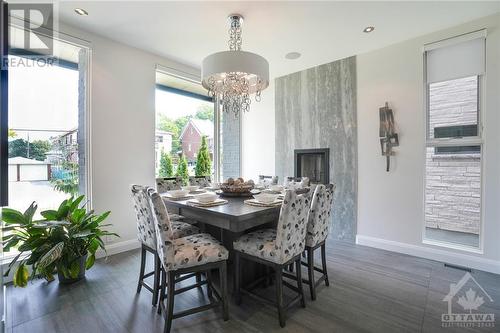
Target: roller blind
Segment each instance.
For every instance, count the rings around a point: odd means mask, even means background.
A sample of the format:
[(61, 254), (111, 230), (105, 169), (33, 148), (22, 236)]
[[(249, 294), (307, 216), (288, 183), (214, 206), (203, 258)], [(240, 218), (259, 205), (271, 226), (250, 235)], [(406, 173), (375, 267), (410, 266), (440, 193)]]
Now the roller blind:
[(486, 63), (485, 59), (486, 37), (486, 30), (476, 32), (440, 41), (436, 43), (428, 44), (424, 47), (426, 57), (427, 83), (432, 83), (473, 76), (484, 74)]

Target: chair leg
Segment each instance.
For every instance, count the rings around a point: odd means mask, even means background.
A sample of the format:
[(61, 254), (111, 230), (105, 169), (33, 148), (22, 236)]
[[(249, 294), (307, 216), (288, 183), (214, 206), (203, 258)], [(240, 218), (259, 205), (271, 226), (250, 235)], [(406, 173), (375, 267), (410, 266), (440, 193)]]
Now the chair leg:
[(221, 294), (223, 306), (223, 320), (226, 321), (229, 319), (228, 297), (227, 282), (227, 265), (226, 261), (223, 261), (223, 262), (219, 268), (220, 283), (221, 289)]
[(145, 246), (141, 246), (141, 257), (140, 268), (138, 284), (137, 289), (137, 293), (140, 293), (142, 286), (143, 282), (143, 278), (145, 269), (146, 257), (146, 251), (144, 247)]
[(299, 257), (295, 263), (296, 267), (296, 271), (297, 285), (301, 299), (301, 305), (304, 309), (306, 306), (302, 282), (301, 265), (301, 258)]
[(158, 306), (157, 313), (160, 314), (161, 314), (162, 308), (164, 306), (165, 292), (166, 294), (167, 279), (165, 270), (161, 267), (160, 268), (161, 275), (160, 280), (160, 290)]
[(280, 325), (282, 328), (286, 326), (285, 311), (283, 301), (283, 282), (282, 273), (283, 267), (279, 265), (276, 269), (275, 273), (276, 277), (276, 288), (277, 306)]
[(234, 288), (235, 302), (238, 306), (239, 305), (241, 304), (240, 277), (240, 255), (238, 251), (234, 251)]
[(175, 285), (175, 272), (171, 271), (167, 273), (168, 277), (168, 283), (167, 300), (166, 313), (165, 320), (164, 333), (170, 333), (171, 328), (172, 324), (174, 307)]
[(212, 278), (212, 274), (211, 270), (207, 270), (206, 272), (207, 290), (207, 294), (209, 298), (211, 298), (213, 297), (212, 288), (212, 282), (213, 282)]
[(327, 269), (326, 260), (326, 245), (324, 242), (321, 247), (322, 268), (325, 278), (325, 285), (328, 286), (329, 286), (329, 282)]
[(160, 275), (161, 263), (159, 257), (157, 253), (155, 253), (154, 258), (154, 277), (153, 294), (153, 298), (152, 303), (155, 307), (158, 301), (158, 297), (160, 290)]
[(307, 248), (308, 277), (311, 299), (314, 300), (316, 299), (315, 281), (314, 276), (314, 256), (313, 249), (311, 248)]

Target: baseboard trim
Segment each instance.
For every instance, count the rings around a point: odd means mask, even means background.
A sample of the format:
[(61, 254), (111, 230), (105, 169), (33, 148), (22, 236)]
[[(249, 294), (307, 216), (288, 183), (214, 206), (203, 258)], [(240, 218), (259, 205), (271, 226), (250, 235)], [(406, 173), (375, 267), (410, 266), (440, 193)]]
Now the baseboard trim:
[(102, 258), (108, 256), (113, 255), (132, 250), (136, 249), (140, 247), (140, 245), (139, 241), (135, 239), (130, 239), (132, 240), (128, 240), (109, 244), (106, 244), (106, 253), (102, 250), (97, 251), (96, 256), (96, 258)]
[(423, 258), (451, 264), (463, 266), (492, 273), (500, 274), (500, 261), (493, 260), (465, 254), (448, 251), (432, 247), (420, 246), (393, 241), (368, 236), (358, 235), (356, 237), (356, 244), (410, 255)]

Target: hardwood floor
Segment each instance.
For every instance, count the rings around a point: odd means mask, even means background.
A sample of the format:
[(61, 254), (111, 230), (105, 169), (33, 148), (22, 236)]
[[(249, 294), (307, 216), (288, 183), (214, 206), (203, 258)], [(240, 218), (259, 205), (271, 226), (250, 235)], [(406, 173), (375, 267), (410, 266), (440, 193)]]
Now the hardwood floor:
[[(174, 320), (172, 332), (395, 332), (500, 332), (500, 276), (473, 270), (472, 275), (494, 300), (493, 304), (483, 296), (485, 304), (480, 307), (481, 313), (494, 313), (497, 320), (495, 328), (441, 328), (441, 314), (447, 312), (447, 304), (442, 300), (449, 291), (450, 283), (456, 283), (465, 275), (463, 271), (446, 267), (441, 263), (376, 249), (332, 241), (327, 241), (327, 252), (330, 287), (320, 286), (317, 291), (317, 299), (314, 303), (306, 291), (306, 308), (295, 307), (288, 312), (287, 325), (283, 330), (279, 326), (276, 309), (244, 296), (242, 306), (230, 305), (230, 320), (224, 323), (221, 310), (213, 310)], [(119, 254), (97, 262), (94, 268), (87, 272), (87, 279), (72, 286), (62, 286), (55, 282), (49, 284), (39, 279), (24, 289), (7, 286), (7, 332), (162, 332), (164, 320), (151, 305), (151, 294), (145, 290), (136, 295), (136, 287), (139, 268), (139, 250)], [(207, 301), (204, 293), (196, 289), (176, 296), (176, 311)], [(275, 295), (271, 290), (262, 290), (263, 295)]]

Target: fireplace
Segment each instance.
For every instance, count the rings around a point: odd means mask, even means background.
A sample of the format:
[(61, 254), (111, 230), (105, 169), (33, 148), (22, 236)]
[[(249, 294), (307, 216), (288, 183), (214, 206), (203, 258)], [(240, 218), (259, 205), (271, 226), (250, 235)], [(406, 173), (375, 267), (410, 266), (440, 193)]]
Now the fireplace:
[(296, 149), (294, 152), (294, 167), (295, 177), (308, 177), (312, 183), (329, 184), (329, 148), (322, 148), (320, 149)]

